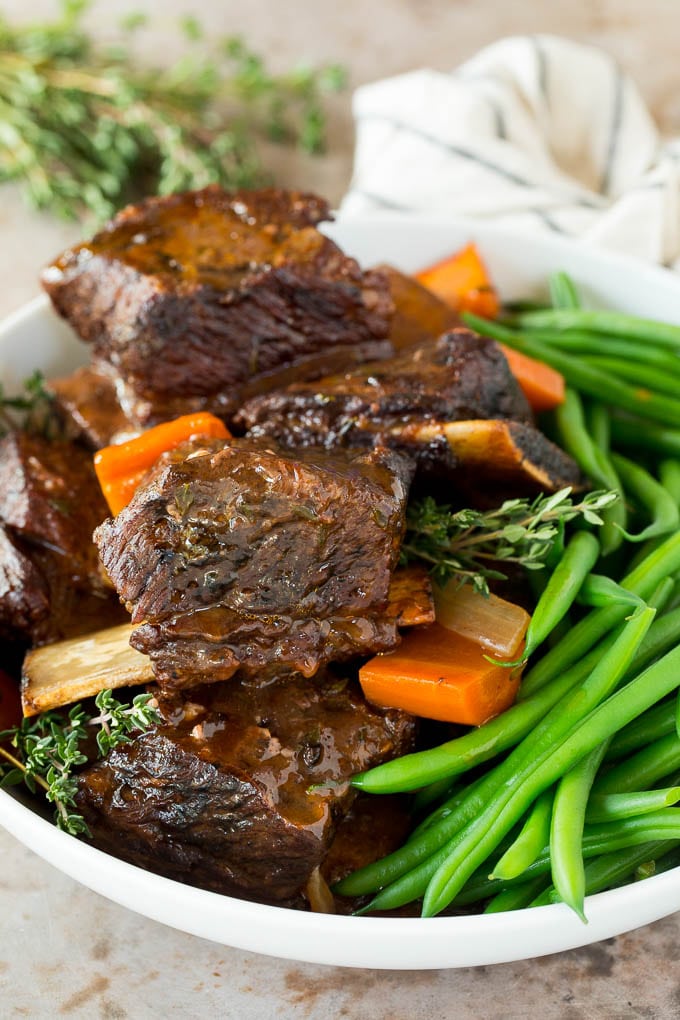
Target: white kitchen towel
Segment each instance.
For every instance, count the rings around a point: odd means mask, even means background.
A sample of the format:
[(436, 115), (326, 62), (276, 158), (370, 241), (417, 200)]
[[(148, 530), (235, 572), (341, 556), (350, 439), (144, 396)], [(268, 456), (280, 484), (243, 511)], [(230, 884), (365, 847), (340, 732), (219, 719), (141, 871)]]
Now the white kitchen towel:
[(353, 181), (339, 211), (343, 217), (381, 210), (485, 218), (519, 229), (554, 231), (680, 269), (680, 140), (663, 142), (634, 82), (603, 51), (550, 35), (511, 37), (490, 46), (452, 73), (419, 70), (364, 86), (354, 94), (357, 135)]

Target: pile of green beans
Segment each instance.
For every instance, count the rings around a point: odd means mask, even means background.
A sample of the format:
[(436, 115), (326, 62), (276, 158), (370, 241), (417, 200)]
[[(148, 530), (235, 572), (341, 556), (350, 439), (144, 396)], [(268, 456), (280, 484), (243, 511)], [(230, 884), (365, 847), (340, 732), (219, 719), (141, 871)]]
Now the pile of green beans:
[(576, 461), (593, 486), (616, 490), (621, 498), (605, 512), (600, 527), (581, 526), (558, 545), (543, 578), (533, 585), (536, 599), (523, 657), (530, 662), (516, 704), (498, 717), (442, 745), (401, 757), (353, 778), (354, 786), (371, 794), (413, 792), (415, 828), (402, 848), (344, 878), (334, 889), (340, 895), (371, 898), (356, 912), (391, 909), (421, 899), (423, 916), (479, 902), (488, 913), (564, 901), (585, 921), (585, 896), (680, 861), (680, 723), (680, 328), (616, 313), (582, 310), (575, 285), (564, 273), (550, 280), (554, 308), (525, 311), (500, 324), (465, 316), (469, 326), (561, 371), (567, 382), (566, 400), (547, 423), (549, 431)]

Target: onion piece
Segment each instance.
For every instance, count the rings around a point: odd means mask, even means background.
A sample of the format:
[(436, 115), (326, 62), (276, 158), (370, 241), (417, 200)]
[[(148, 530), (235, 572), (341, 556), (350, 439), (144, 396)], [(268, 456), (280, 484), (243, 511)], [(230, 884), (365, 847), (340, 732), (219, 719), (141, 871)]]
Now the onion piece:
[(477, 592), (469, 585), (462, 585), (454, 578), (443, 588), (433, 585), (436, 619), (439, 624), (480, 645), (491, 654), (502, 659), (514, 660), (519, 656), (530, 619), (529, 614), (521, 607), (493, 594), (487, 597)]

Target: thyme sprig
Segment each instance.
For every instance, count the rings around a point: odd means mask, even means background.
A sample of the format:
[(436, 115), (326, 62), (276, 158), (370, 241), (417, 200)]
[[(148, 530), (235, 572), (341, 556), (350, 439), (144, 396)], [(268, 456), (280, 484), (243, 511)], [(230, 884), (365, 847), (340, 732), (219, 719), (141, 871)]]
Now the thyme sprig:
[(75, 809), (78, 784), (73, 770), (89, 761), (83, 746), (89, 739), (89, 727), (98, 727), (96, 742), (101, 757), (117, 746), (130, 741), (134, 732), (143, 732), (161, 721), (154, 697), (148, 693), (137, 695), (129, 705), (118, 701), (108, 689), (97, 694), (95, 702), (99, 714), (89, 717), (80, 704), (72, 707), (67, 715), (55, 712), (45, 713), (32, 719), (25, 719), (16, 727), (0, 732), (0, 788), (24, 783), (33, 794), (41, 787), (47, 800), (55, 805), (55, 820), (58, 827), (72, 835), (89, 834), (85, 820)]
[(266, 179), (258, 147), (262, 140), (298, 145), (309, 152), (320, 152), (325, 142), (324, 94), (343, 85), (343, 71), (333, 66), (315, 70), (303, 67), (275, 76), (239, 37), (207, 42), (195, 18), (183, 18), (180, 25), (191, 45), (188, 54), (168, 69), (138, 67), (131, 56), (129, 34), (144, 25), (144, 16), (128, 16), (121, 25), (122, 44), (112, 48), (98, 47), (81, 26), (88, 0), (62, 0), (62, 15), (52, 23), (15, 27), (0, 15), (0, 181), (18, 180), (31, 204), (70, 219), (87, 209), (101, 222), (125, 202), (144, 193), (166, 193), (216, 182), (228, 187), (249, 187)]
[(542, 568), (565, 524), (578, 518), (589, 525), (602, 525), (601, 512), (618, 498), (616, 492), (596, 491), (588, 493), (577, 502), (571, 498), (571, 488), (567, 487), (554, 494), (528, 499), (508, 499), (497, 508), (486, 511), (467, 509), (455, 511), (429, 497), (413, 502), (408, 508), (406, 537), (401, 551), (404, 562), (417, 560), (429, 563), (434, 580), (441, 586), (456, 575), (462, 583), (471, 583), (481, 594), (489, 594), (488, 581), (494, 579), (505, 580), (507, 576), (498, 564), (516, 564), (531, 571)]
[(45, 379), (41, 372), (36, 370), (23, 384), (23, 393), (10, 396), (6, 394), (2, 383), (0, 383), (0, 437), (10, 431), (20, 429), (33, 434), (51, 435), (55, 426), (53, 411), (53, 395), (45, 388)]

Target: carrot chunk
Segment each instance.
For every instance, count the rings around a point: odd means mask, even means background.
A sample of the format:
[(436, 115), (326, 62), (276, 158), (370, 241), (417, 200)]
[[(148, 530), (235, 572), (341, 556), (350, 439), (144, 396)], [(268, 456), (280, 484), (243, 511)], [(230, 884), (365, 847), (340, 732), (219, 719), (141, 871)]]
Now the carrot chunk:
[(485, 266), (474, 243), (470, 243), (456, 253), (415, 274), (417, 280), (458, 312), (466, 311), (488, 318), (496, 318), (500, 309), (498, 295), (490, 279)]
[(519, 384), (532, 410), (539, 412), (550, 410), (563, 403), (565, 398), (565, 381), (563, 376), (557, 371), (546, 364), (510, 348), (503, 344), (499, 344), (505, 355), (511, 372)]
[(116, 515), (129, 503), (144, 475), (156, 462), (162, 453), (175, 448), (184, 442), (196, 438), (229, 438), (230, 434), (221, 420), (207, 412), (196, 412), (159, 425), (147, 430), (135, 438), (123, 443), (106, 447), (96, 453), (94, 459), (95, 472), (112, 514)]
[(359, 678), (364, 694), (368, 701), (384, 708), (398, 708), (425, 718), (478, 726), (510, 707), (516, 696), (520, 680), (520, 671), (494, 665), (484, 658), (484, 649), (478, 644), (436, 623), (407, 632), (397, 650), (376, 656), (360, 669)]
[[(417, 280), (458, 313), (468, 311), (487, 319), (497, 319), (500, 309), (499, 297), (474, 243), (470, 243), (456, 253), (415, 274)], [(536, 413), (552, 409), (564, 401), (565, 382), (561, 374), (543, 363), (500, 344), (511, 370), (531, 407)]]

